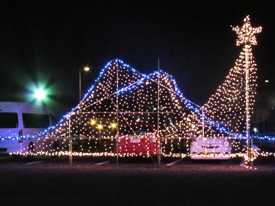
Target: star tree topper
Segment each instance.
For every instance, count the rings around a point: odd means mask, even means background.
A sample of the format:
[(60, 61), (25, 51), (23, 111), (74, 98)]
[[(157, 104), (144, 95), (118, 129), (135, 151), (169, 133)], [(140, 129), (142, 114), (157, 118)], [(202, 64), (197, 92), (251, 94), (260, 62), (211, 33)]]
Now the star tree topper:
[(242, 44), (249, 45), (257, 45), (257, 41), (255, 35), (256, 34), (261, 32), (262, 31), (262, 27), (261, 26), (256, 28), (251, 27), (250, 20), (250, 19), (249, 15), (245, 17), (243, 26), (240, 28), (239, 26), (233, 27), (232, 28), (233, 32), (234, 30), (238, 36), (237, 40), (236, 41), (236, 45), (239, 46)]

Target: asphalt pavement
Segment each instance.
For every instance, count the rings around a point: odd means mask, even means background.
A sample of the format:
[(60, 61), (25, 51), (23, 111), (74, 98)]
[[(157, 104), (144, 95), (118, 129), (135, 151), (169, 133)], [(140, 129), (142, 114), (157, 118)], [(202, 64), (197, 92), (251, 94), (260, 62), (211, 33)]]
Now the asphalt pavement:
[(234, 160), (227, 162), (193, 162), (187, 159), (163, 159), (160, 166), (150, 159), (121, 159), (117, 162), (116, 158), (73, 158), (73, 164), (69, 165), (68, 157), (58, 158), (31, 158), (33, 159), (20, 158), (0, 157), (0, 193), (1, 205), (106, 205), (193, 205), (272, 205), (275, 200), (274, 192), (275, 178), (275, 158), (260, 158), (256, 160), (252, 169), (248, 169), (240, 165), (240, 160)]

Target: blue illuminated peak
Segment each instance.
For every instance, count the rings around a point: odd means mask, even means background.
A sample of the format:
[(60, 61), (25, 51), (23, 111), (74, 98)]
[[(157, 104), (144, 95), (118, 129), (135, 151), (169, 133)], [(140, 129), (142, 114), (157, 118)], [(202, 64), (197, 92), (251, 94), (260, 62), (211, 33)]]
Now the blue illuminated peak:
[[(119, 115), (119, 125), (126, 124), (132, 124), (138, 114), (141, 121), (148, 122), (156, 122), (158, 118), (163, 132), (167, 135), (175, 135), (187, 138), (191, 131), (196, 133), (193, 135), (200, 135), (200, 129), (195, 125), (201, 125), (202, 118), (202, 114), (199, 106), (186, 98), (184, 96), (178, 87), (174, 78), (170, 75), (162, 70), (158, 70), (146, 75), (133, 68), (119, 59), (115, 59), (108, 62), (100, 72), (98, 77), (89, 89), (80, 103), (62, 118), (59, 123), (55, 126), (46, 130), (44, 133), (40, 133), (39, 136), (45, 135), (52, 137), (57, 137), (68, 136), (68, 129), (69, 125), (77, 125), (71, 127), (70, 133), (77, 136), (84, 133), (88, 135), (91, 128), (87, 123), (83, 122), (86, 119), (96, 118), (100, 121), (114, 121), (116, 114)], [(209, 135), (225, 133), (224, 129), (217, 124), (205, 118), (205, 125), (210, 128), (205, 132)], [(167, 117), (170, 122), (167, 126)]]

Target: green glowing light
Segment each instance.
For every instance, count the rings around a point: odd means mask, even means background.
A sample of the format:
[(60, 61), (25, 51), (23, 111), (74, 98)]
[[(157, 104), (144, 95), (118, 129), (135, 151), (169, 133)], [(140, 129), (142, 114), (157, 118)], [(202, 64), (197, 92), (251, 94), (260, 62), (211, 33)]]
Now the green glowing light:
[(46, 97), (47, 95), (45, 90), (40, 88), (39, 88), (34, 91), (34, 95), (35, 99), (40, 100), (38, 101), (43, 101)]

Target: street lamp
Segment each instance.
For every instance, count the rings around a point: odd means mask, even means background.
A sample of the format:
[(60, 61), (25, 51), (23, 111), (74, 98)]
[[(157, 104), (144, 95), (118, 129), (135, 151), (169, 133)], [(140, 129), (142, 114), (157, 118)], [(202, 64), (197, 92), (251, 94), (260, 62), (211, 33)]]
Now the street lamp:
[(38, 88), (40, 89), (36, 89), (34, 92), (34, 96), (36, 100), (37, 99), (39, 101), (43, 101), (46, 97), (46, 91), (44, 89)]
[(79, 71), (79, 102), (81, 102), (82, 94), (81, 90), (82, 88), (81, 89), (82, 85), (82, 80), (81, 76), (82, 72), (89, 72), (90, 70), (91, 69), (87, 66), (83, 67), (85, 68), (80, 68)]
[(30, 99), (35, 101), (36, 104), (41, 104), (41, 105), (45, 103), (49, 100), (48, 97), (48, 89), (43, 88), (45, 87), (40, 86), (36, 86), (31, 89), (32, 91), (32, 95), (31, 93)]

